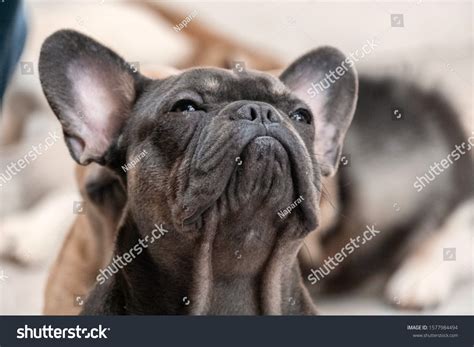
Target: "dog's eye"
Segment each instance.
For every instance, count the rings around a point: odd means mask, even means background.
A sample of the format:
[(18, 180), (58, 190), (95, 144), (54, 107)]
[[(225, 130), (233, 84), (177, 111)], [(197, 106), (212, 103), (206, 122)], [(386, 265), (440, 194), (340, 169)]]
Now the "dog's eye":
[(191, 100), (181, 100), (176, 103), (173, 106), (170, 111), (171, 112), (194, 112), (199, 110), (196, 104), (196, 103)]
[(311, 112), (305, 109), (301, 108), (294, 111), (289, 114), (290, 119), (291, 119), (297, 122), (305, 122), (309, 124), (311, 123)]

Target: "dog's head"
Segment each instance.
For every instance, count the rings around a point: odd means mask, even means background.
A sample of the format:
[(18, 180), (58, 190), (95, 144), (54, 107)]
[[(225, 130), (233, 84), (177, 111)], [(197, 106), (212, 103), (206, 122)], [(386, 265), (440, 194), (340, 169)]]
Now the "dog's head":
[[(338, 50), (326, 47), (311, 51), (294, 62), (277, 78), (264, 73), (246, 70), (240, 72), (214, 68), (199, 68), (186, 70), (161, 80), (148, 79), (110, 50), (84, 35), (71, 31), (59, 31), (48, 38), (42, 47), (39, 65), (41, 82), (47, 99), (62, 125), (67, 144), (74, 160), (83, 165), (94, 162), (111, 167), (122, 177), (127, 189), (128, 209), (141, 229), (151, 230), (154, 223), (167, 223), (182, 231), (188, 226), (199, 229), (211, 209), (225, 225), (247, 225), (263, 221), (277, 230), (290, 221), (301, 226), (301, 230), (310, 231), (317, 226), (317, 205), (319, 201), (322, 175), (332, 175), (337, 168), (344, 136), (353, 116), (357, 93), (357, 76), (350, 63)], [(338, 66), (342, 72), (327, 89), (321, 88), (315, 93), (314, 85), (324, 80)]]

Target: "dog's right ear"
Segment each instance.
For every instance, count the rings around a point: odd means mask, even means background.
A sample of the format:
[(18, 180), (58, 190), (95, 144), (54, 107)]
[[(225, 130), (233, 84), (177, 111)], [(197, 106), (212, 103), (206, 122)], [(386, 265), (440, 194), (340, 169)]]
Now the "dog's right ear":
[(93, 161), (104, 165), (107, 152), (118, 136), (129, 114), (146, 79), (114, 52), (88, 37), (75, 31), (67, 30), (61, 30), (48, 37), (42, 45), (39, 62), (39, 71), (42, 87), (49, 104), (62, 125), (67, 145), (74, 160), (83, 165)]

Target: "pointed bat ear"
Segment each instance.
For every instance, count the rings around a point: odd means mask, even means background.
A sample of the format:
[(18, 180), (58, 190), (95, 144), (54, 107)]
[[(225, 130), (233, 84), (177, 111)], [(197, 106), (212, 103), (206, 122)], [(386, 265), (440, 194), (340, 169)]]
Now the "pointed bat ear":
[(48, 37), (42, 45), (39, 62), (39, 71), (42, 87), (46, 97), (53, 111), (62, 125), (67, 145), (74, 160), (84, 165), (92, 161), (103, 164), (105, 155), (119, 134), (133, 106), (139, 92), (146, 79), (114, 52), (90, 38), (77, 32), (69, 30), (61, 30)]
[(309, 105), (315, 118), (315, 153), (318, 153), (318, 161), (321, 166), (322, 175), (331, 176), (337, 171), (344, 138), (352, 120), (355, 110), (358, 91), (358, 78), (353, 62), (337, 49), (330, 47), (321, 47), (306, 54), (295, 61), (281, 74), (280, 79), (301, 99)]

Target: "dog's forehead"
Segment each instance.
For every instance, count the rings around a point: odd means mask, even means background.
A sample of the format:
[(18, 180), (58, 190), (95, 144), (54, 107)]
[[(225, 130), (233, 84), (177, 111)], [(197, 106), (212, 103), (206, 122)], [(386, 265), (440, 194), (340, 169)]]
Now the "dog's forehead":
[(257, 71), (245, 70), (241, 72), (230, 70), (215, 68), (198, 68), (185, 71), (176, 79), (175, 85), (176, 89), (193, 89), (203, 94), (212, 95), (216, 97), (229, 97), (247, 99), (269, 96), (275, 96), (279, 97), (286, 96), (290, 96), (291, 92), (286, 87), (279, 79), (271, 75)]

